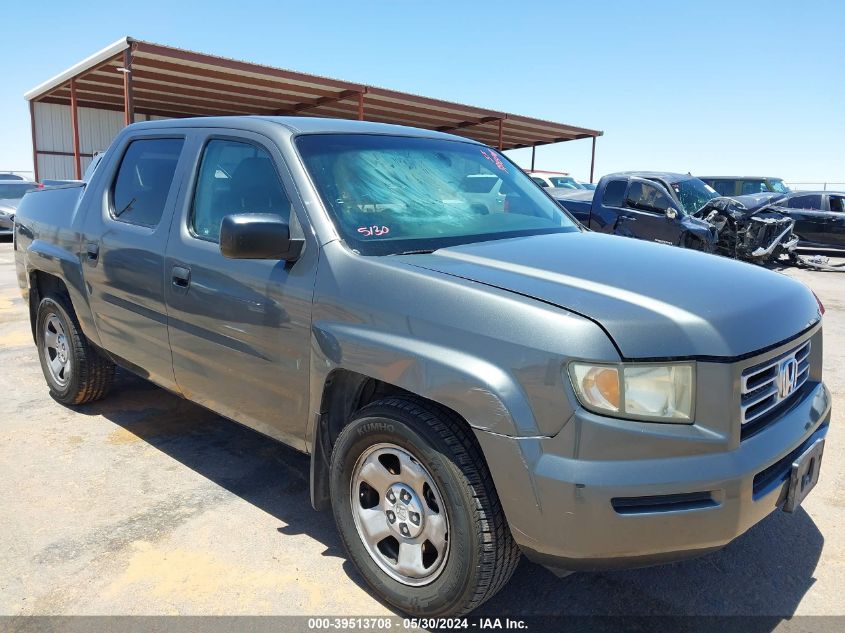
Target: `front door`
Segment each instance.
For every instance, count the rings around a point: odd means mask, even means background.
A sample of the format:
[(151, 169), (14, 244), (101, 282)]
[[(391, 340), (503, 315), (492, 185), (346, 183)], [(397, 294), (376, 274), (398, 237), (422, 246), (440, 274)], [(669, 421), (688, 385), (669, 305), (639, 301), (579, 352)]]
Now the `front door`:
[(292, 212), (289, 177), (275, 147), (263, 137), (245, 132), (240, 136), (216, 137), (210, 133), (200, 144), (191, 181), (180, 200), (180, 212), (175, 215), (166, 257), (168, 324), (176, 381), (185, 396), (215, 411), (300, 448), (304, 447), (304, 436), (308, 408), (311, 304), (316, 266), (316, 242), (307, 242), (301, 258), (293, 263), (275, 260), (237, 260), (224, 258), (219, 249), (220, 224), (223, 216), (240, 213), (270, 213), (289, 221), (292, 234), (302, 233), (296, 212)]
[(175, 388), (167, 329), (164, 282), (165, 274), (164, 256), (180, 181), (178, 168), (186, 137), (177, 134), (165, 137), (140, 134), (126, 138), (113, 152), (117, 158), (97, 171), (95, 178), (105, 180), (101, 187), (99, 179), (91, 185), (106, 192), (87, 212), (82, 251), (84, 276), (90, 293), (89, 298), (99, 336), (104, 348), (138, 373), (167, 388)]
[(644, 179), (632, 178), (628, 188), (625, 203), (624, 215), (620, 215), (620, 221), (626, 221), (624, 228), (620, 226), (615, 232), (654, 242), (678, 245), (681, 231), (680, 222), (680, 212), (676, 211), (676, 215), (674, 219), (667, 217), (666, 208), (676, 208), (671, 198), (661, 185)]

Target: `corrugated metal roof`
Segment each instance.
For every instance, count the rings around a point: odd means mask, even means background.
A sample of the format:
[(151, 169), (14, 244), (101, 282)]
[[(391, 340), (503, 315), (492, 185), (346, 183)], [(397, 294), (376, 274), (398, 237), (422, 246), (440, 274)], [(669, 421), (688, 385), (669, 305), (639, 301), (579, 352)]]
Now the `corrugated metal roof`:
[(28, 92), (24, 96), (33, 102), (70, 104), (70, 80), (75, 79), (78, 106), (117, 110), (124, 110), (124, 55), (130, 51), (133, 101), (135, 113), (175, 117), (240, 114), (323, 116), (356, 119), (362, 104), (365, 120), (408, 125), (463, 135), (494, 146), (510, 149), (601, 136), (600, 131), (349, 82), (179, 49), (125, 37)]

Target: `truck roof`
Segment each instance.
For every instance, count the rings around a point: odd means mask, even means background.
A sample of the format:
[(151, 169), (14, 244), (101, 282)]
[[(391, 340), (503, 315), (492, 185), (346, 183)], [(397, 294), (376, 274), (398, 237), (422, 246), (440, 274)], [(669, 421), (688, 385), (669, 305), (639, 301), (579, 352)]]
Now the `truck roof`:
[(720, 180), (784, 180), (779, 177), (767, 176), (696, 176), (701, 179)]
[(468, 138), (436, 131), (399, 125), (355, 120), (314, 117), (284, 116), (224, 116), (222, 117), (196, 117), (138, 122), (129, 127), (137, 129), (159, 129), (193, 127), (217, 127), (259, 131), (269, 126), (282, 126), (294, 133), (331, 133), (396, 135), (457, 140), (477, 144), (481, 144)]
[(684, 174), (680, 173), (659, 171), (622, 171), (607, 175), (609, 176), (631, 176), (645, 178), (655, 178), (663, 180), (670, 183), (676, 183), (695, 178), (698, 178), (688, 173)]

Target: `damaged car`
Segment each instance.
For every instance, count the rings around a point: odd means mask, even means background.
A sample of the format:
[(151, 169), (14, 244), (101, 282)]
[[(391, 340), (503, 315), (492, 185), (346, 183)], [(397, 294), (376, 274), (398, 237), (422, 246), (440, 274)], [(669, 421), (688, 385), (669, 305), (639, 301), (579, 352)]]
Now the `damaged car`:
[(720, 197), (716, 191), (699, 179), (689, 175), (669, 172), (638, 172), (616, 172), (601, 178), (594, 192), (584, 191), (547, 190), (561, 205), (587, 227), (595, 231), (647, 240), (761, 263), (775, 260), (794, 249), (797, 241), (792, 233), (793, 220), (785, 214), (755, 206), (756, 201)]
[(734, 197), (719, 197), (711, 199), (696, 213), (717, 230), (716, 253), (739, 259), (761, 261), (776, 261), (783, 255), (789, 256), (798, 244), (799, 239), (793, 232), (795, 223), (793, 219), (781, 212), (771, 205), (773, 200), (779, 198), (781, 194), (764, 193)]

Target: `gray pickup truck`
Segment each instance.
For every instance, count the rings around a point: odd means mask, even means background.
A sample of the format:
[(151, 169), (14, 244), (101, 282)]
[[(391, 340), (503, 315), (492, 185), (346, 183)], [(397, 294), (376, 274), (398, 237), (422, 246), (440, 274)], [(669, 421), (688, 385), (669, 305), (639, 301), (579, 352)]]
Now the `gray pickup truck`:
[[(378, 596), (405, 613), (445, 616), (467, 613), (504, 587), (522, 554), (556, 571), (590, 570), (674, 561), (722, 547), (778, 508), (792, 512), (816, 482), (831, 409), (831, 396), (822, 381), (822, 307), (809, 288), (782, 275), (730, 259), (585, 231), (507, 157), (481, 144), (448, 134), (381, 124), (323, 119), (235, 117), (158, 121), (131, 125), (118, 135), (87, 183), (27, 193), (17, 213), (14, 246), (19, 284), (30, 307), (32, 329), (49, 391), (61, 403), (78, 406), (107, 394), (116, 365), (311, 455), (311, 499), (316, 510), (331, 509), (348, 556)], [(502, 179), (489, 201), (465, 191), (466, 178), (477, 174)]]

